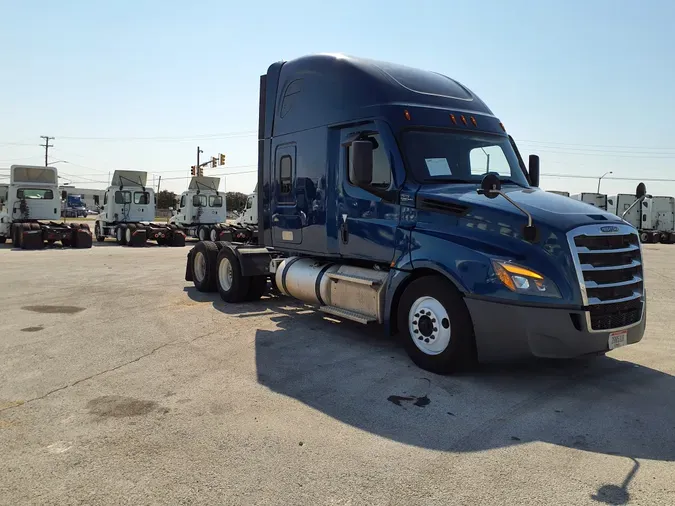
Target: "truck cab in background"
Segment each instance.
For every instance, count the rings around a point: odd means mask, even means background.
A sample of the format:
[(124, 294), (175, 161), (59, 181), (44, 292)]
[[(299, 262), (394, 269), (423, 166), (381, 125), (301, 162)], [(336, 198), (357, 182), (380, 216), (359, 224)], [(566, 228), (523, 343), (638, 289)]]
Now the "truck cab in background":
[(174, 226), (163, 224), (156, 224), (152, 222), (155, 218), (156, 196), (153, 189), (147, 186), (147, 173), (143, 171), (116, 170), (113, 175), (111, 184), (106, 190), (102, 207), (96, 220), (94, 234), (98, 242), (102, 242), (108, 237), (114, 238), (119, 245), (144, 246), (148, 240), (154, 240), (160, 245), (181, 246), (185, 245), (185, 235)]
[(253, 193), (248, 195), (246, 202), (245, 207), (242, 213), (237, 217), (236, 224), (242, 226), (258, 226), (258, 209), (257, 186)]
[(236, 303), (260, 298), (270, 277), (281, 293), (313, 305), (325, 313), (365, 324), (383, 324), (391, 334), (401, 334), (403, 345), (414, 363), (438, 374), (452, 372), (478, 361), (502, 361), (528, 356), (562, 358), (601, 353), (642, 340), (645, 327), (645, 296), (638, 231), (616, 216), (572, 199), (539, 190), (539, 158), (531, 156), (527, 168), (506, 128), (481, 99), (459, 82), (434, 72), (339, 54), (320, 54), (272, 64), (260, 80), (258, 184), (258, 221), (260, 247), (240, 246), (225, 242), (200, 241), (188, 254), (185, 277), (200, 291), (218, 291), (223, 301)]
[(170, 225), (179, 229), (188, 237), (196, 238), (202, 241), (207, 240), (215, 241), (222, 240), (236, 241), (242, 243), (249, 243), (257, 241), (257, 229), (253, 227), (244, 227), (237, 224), (231, 225), (226, 224), (227, 211), (225, 194), (219, 191), (220, 177), (193, 176), (187, 190), (181, 194), (178, 209), (172, 211), (172, 215), (169, 221)]
[(641, 243), (675, 243), (675, 198), (667, 196), (655, 196), (647, 195), (638, 205), (633, 205), (635, 198), (630, 193), (607, 196), (608, 210), (620, 217), (625, 213), (624, 220), (639, 230), (640, 239)]
[(598, 193), (580, 193), (578, 194), (568, 195), (570, 198), (581, 201), (604, 210), (608, 210), (607, 201), (607, 195)]
[(226, 221), (226, 205), (224, 193), (219, 192), (220, 177), (193, 176), (186, 191), (181, 194), (178, 207), (172, 214), (169, 220), (169, 224), (174, 224), (183, 230), (187, 236), (204, 240), (210, 239), (214, 241), (218, 240), (221, 226)]
[(26, 249), (39, 249), (44, 247), (45, 243), (50, 244), (58, 242), (67, 247), (84, 248), (91, 248), (91, 234), (87, 224), (69, 224), (56, 222), (61, 216), (61, 207), (57, 169), (53, 167), (20, 165), (11, 165), (10, 170), (10, 184), (6, 186), (6, 193), (0, 205), (0, 243), (5, 243), (9, 238), (15, 247)]

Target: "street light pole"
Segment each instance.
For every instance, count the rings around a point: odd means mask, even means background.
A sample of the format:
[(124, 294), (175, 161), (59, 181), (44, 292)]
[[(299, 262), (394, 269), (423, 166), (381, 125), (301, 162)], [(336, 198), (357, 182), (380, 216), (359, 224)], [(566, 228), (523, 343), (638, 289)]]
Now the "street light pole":
[(597, 191), (596, 193), (600, 194), (600, 184), (602, 179), (606, 176), (613, 173), (614, 172), (611, 171), (607, 172), (598, 178), (598, 182)]

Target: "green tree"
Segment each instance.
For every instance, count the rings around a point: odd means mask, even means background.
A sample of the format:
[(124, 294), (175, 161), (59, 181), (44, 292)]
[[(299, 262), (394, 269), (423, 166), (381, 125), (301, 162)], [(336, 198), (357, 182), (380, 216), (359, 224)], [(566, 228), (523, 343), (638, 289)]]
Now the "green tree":
[(175, 207), (177, 200), (177, 195), (173, 192), (166, 190), (161, 190), (157, 195), (157, 209), (167, 209), (170, 207)]
[(239, 192), (228, 192), (225, 194), (227, 211), (229, 212), (234, 211), (239, 211), (244, 210), (247, 198), (247, 195)]

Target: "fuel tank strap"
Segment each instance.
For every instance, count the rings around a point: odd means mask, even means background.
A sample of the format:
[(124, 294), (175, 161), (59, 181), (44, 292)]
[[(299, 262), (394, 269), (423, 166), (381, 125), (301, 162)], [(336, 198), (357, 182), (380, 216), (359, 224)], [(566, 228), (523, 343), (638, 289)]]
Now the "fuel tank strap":
[(281, 286), (283, 293), (288, 294), (288, 291), (286, 285), (286, 279), (289, 269), (293, 264), (294, 263), (301, 259), (301, 257), (293, 257), (287, 264), (284, 268), (283, 272), (282, 273)]
[(328, 262), (320, 271), (316, 278), (315, 285), (315, 294), (321, 305), (326, 305), (326, 302), (322, 299), (321, 295), (320, 290), (321, 281), (326, 271), (334, 264)]

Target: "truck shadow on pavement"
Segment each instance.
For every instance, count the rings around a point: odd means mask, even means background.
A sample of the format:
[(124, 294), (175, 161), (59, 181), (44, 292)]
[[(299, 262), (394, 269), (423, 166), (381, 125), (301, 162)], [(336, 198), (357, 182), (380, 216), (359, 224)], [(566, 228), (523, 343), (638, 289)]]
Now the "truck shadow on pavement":
[(396, 340), (388, 337), (379, 327), (365, 328), (355, 323), (333, 320), (305, 305), (283, 297), (267, 297), (259, 302), (244, 304), (224, 304), (216, 295), (199, 293), (193, 288), (185, 288), (188, 295), (195, 300), (212, 302), (217, 310), (243, 319), (269, 314), (277, 330), (256, 330), (255, 358), (259, 383), (276, 392), (298, 400), (339, 420), (374, 434), (407, 444), (443, 451), (470, 452), (540, 441), (596, 453), (668, 461), (675, 461), (675, 377), (657, 370), (608, 357), (560, 361), (536, 360), (516, 364), (480, 366), (476, 371), (452, 376), (441, 376), (421, 370), (412, 363)]

